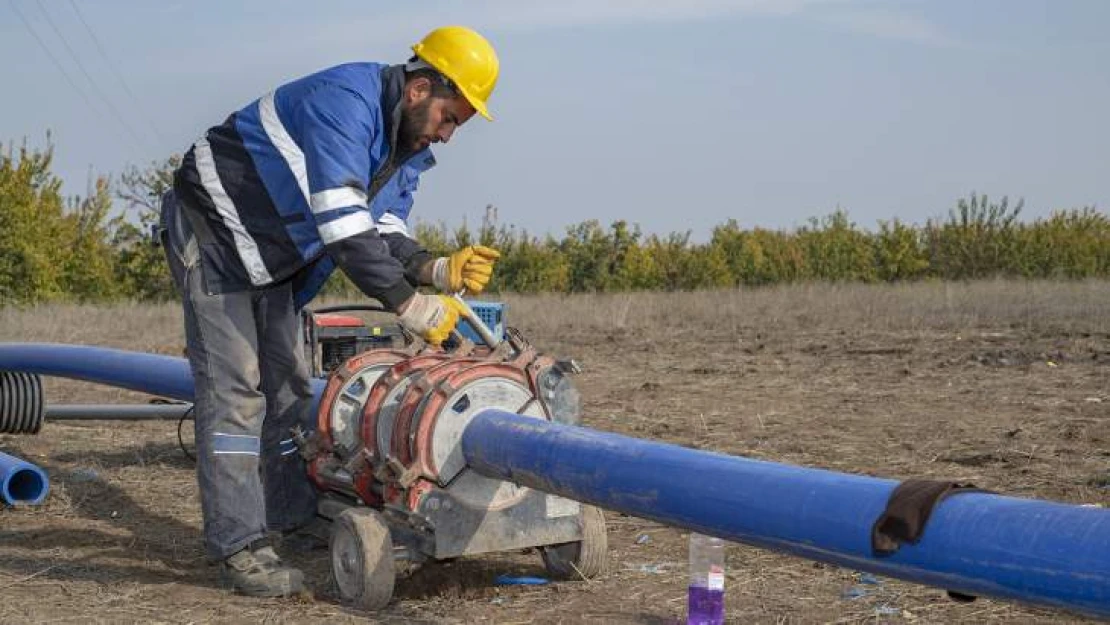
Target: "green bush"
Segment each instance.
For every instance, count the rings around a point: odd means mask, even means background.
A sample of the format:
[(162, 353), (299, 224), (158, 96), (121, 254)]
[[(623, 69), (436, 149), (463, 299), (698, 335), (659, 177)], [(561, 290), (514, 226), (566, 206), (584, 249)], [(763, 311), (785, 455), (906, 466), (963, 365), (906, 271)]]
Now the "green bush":
[(180, 158), (175, 156), (142, 170), (134, 168), (123, 174), (117, 187), (116, 197), (126, 202), (126, 212), (114, 219), (112, 244), (117, 252), (115, 274), (121, 288), (129, 297), (147, 301), (161, 301), (174, 298), (176, 293), (163, 251), (152, 238), (153, 230), (159, 223), (162, 196), (172, 187), (172, 173), (180, 162)]
[(950, 211), (948, 221), (941, 223), (931, 219), (924, 228), (930, 266), (936, 277), (948, 279), (973, 279), (1017, 273), (1015, 269), (1020, 263), (1022, 251), (1018, 246), (1017, 231), (1020, 225), (1017, 220), (1023, 205), (1020, 201), (1011, 208), (1006, 197), (997, 203), (991, 203), (986, 195), (978, 196), (974, 193), (967, 199), (959, 199), (956, 208)]
[(16, 153), (13, 145), (7, 145), (6, 154), (0, 155), (0, 304), (22, 304), (65, 299), (81, 301), (112, 299), (127, 294), (114, 278), (115, 249), (110, 244), (111, 232), (108, 213), (112, 206), (107, 180), (97, 180), (90, 198), (65, 201), (60, 194), (61, 182), (51, 171), (53, 148), (38, 151), (22, 146)]
[(880, 221), (879, 230), (873, 237), (872, 242), (876, 275), (878, 279), (888, 282), (910, 280), (915, 280), (925, 276), (930, 266), (921, 231), (896, 219), (891, 222)]
[[(476, 234), (464, 221), (457, 227), (416, 222), (412, 235), (437, 257), (474, 242), (496, 247), (503, 253), (490, 286), (490, 292), (602, 292), (636, 290), (686, 290), (769, 285), (811, 280), (844, 282), (907, 281), (926, 279), (963, 280), (998, 276), (1067, 279), (1110, 278), (1110, 217), (1092, 207), (1059, 211), (1031, 222), (1019, 221), (1023, 203), (995, 202), (974, 193), (958, 201), (945, 220), (931, 219), (922, 227), (896, 220), (879, 222), (876, 232), (858, 227), (842, 209), (793, 230), (745, 229), (734, 219), (714, 228), (708, 243), (694, 242), (690, 232), (646, 236), (637, 225), (620, 220), (606, 226), (594, 219), (570, 226), (562, 238), (536, 236), (496, 222), (497, 209), (490, 205)], [(124, 173), (115, 187), (115, 197), (125, 202), (125, 212), (112, 218), (112, 188), (106, 179), (97, 180), (88, 198), (62, 199), (60, 180), (51, 172), (52, 151), (0, 145), (0, 304), (16, 304), (48, 300), (165, 299), (175, 295), (161, 249), (151, 245), (149, 230), (157, 221), (161, 196), (171, 183), (176, 158)], [(327, 296), (358, 299), (361, 293), (338, 271), (322, 291)]]
[(822, 281), (857, 281), (870, 282), (876, 280), (876, 270), (870, 235), (860, 230), (850, 221), (846, 212), (839, 210), (821, 220), (810, 219), (809, 226), (800, 228), (796, 234), (806, 260), (806, 279)]
[(1073, 279), (1106, 276), (1110, 271), (1110, 218), (1090, 208), (1079, 210), (1056, 211), (1049, 218), (1037, 220), (1032, 224), (1020, 226), (1015, 233), (1016, 246), (1021, 252), (1013, 256), (1014, 262), (1011, 273), (1032, 278), (1069, 278)]

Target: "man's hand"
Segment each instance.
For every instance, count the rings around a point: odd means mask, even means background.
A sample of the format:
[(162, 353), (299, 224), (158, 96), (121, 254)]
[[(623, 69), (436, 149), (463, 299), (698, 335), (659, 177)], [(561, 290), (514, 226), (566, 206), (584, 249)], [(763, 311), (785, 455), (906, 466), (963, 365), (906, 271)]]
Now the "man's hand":
[(462, 304), (452, 297), (440, 295), (428, 295), (417, 293), (398, 309), (400, 323), (408, 330), (423, 337), (427, 342), (437, 346), (443, 343), (455, 328), (462, 312)]
[(480, 293), (487, 285), (491, 277), (495, 261), (501, 256), (497, 250), (484, 246), (476, 245), (464, 247), (450, 256), (437, 259), (433, 269), (433, 285), (443, 292), (456, 293), (465, 289), (472, 294)]

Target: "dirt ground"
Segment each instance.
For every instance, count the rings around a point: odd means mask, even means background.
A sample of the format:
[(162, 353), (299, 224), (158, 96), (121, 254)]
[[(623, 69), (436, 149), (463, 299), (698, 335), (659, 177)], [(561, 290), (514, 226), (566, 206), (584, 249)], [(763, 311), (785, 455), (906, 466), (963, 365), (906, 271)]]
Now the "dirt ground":
[[(1110, 507), (1110, 283), (987, 283), (965, 285), (813, 286), (711, 293), (510, 298), (510, 320), (545, 351), (580, 360), (585, 425), (624, 434), (781, 462), (894, 478), (933, 477), (966, 481), (1007, 494)], [(178, 449), (175, 423), (55, 422), (36, 436), (0, 435), (0, 449), (41, 464), (53, 480), (50, 497), (43, 506), (0, 510), (0, 623), (410, 622), (415, 623), (684, 623), (687, 536), (683, 531), (609, 512), (610, 573), (598, 579), (530, 587), (496, 587), (493, 579), (501, 573), (544, 575), (538, 553), (514, 553), (429, 565), (398, 581), (396, 600), (384, 612), (363, 615), (341, 604), (329, 576), (326, 551), (298, 555), (293, 560), (308, 571), (312, 594), (287, 601), (235, 597), (218, 588), (216, 568), (205, 561), (200, 542), (200, 515), (192, 464)], [(989, 600), (954, 603), (941, 591), (732, 544), (728, 545), (726, 598), (730, 623), (1009, 622), (1079, 622), (1080, 617)], [(183, 344), (176, 307), (114, 306), (0, 310), (0, 341), (59, 341), (180, 354)], [(75, 382), (50, 381), (47, 399), (58, 403), (147, 401), (145, 396)]]

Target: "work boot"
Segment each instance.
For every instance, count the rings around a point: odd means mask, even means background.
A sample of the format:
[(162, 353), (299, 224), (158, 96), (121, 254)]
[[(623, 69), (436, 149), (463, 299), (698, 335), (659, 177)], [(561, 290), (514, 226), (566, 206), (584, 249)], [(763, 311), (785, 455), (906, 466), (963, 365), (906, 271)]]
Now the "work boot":
[(284, 565), (271, 547), (267, 546), (254, 549), (247, 547), (221, 562), (221, 573), (224, 581), (240, 594), (256, 597), (284, 597), (300, 592), (303, 588), (303, 574), (300, 570)]

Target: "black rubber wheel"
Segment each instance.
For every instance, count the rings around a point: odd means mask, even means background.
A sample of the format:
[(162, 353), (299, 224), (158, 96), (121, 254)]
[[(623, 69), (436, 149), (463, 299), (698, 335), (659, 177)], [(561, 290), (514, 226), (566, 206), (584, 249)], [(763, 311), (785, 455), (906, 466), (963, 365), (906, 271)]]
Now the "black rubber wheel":
[(392, 597), (396, 578), (392, 543), (388, 526), (377, 511), (367, 508), (349, 508), (341, 513), (334, 523), (330, 539), (330, 548), (332, 572), (342, 598), (363, 610), (378, 610), (387, 606)]
[(596, 507), (583, 505), (580, 514), (583, 540), (563, 544), (541, 547), (541, 555), (547, 571), (554, 578), (568, 580), (585, 578), (590, 579), (601, 575), (605, 572), (607, 563), (607, 535), (605, 519), (602, 510)]

